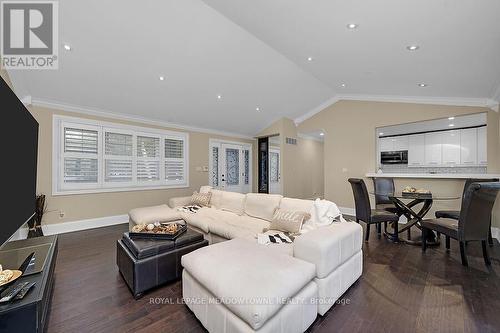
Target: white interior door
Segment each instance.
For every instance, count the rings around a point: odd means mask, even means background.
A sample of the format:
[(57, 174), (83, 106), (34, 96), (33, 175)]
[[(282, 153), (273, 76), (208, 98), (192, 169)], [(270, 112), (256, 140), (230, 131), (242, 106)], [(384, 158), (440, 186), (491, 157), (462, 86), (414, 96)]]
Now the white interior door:
[(281, 182), (280, 165), (281, 161), (280, 154), (280, 149), (270, 148), (269, 153), (269, 193), (274, 194), (282, 194), (281, 187)]
[(211, 146), (210, 154), (211, 158), (210, 182), (213, 187), (223, 190), (243, 193), (247, 193), (251, 191), (251, 149), (249, 145), (244, 145), (221, 142), (221, 143), (213, 142)]

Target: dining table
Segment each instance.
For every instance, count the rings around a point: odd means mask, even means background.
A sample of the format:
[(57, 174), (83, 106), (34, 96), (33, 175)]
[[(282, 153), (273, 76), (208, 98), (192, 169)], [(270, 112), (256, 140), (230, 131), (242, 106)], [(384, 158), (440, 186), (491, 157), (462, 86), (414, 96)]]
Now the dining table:
[[(412, 237), (410, 228), (415, 227), (421, 230), (421, 223), (427, 214), (431, 209), (434, 201), (448, 201), (461, 199), (460, 195), (452, 194), (430, 193), (409, 192), (397, 191), (393, 193), (381, 193), (373, 191), (369, 193), (378, 196), (387, 196), (397, 209), (396, 215), (406, 217), (406, 223), (402, 224), (401, 222), (392, 224), (394, 230), (392, 233), (385, 230), (384, 233), (389, 240), (396, 242), (404, 242), (413, 245), (421, 245), (422, 241), (421, 236), (421, 232), (417, 237)], [(428, 246), (439, 245), (440, 241), (435, 233), (432, 231), (428, 233), (426, 242)], [(406, 232), (406, 238), (401, 235)]]

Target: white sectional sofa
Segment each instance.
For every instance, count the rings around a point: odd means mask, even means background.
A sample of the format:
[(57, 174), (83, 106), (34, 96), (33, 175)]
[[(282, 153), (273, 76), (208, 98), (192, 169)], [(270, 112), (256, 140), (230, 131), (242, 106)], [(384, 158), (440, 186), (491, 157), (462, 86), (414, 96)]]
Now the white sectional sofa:
[[(362, 227), (356, 222), (339, 222), (307, 232), (296, 238), (294, 243), (266, 246), (257, 244), (256, 235), (269, 227), (276, 208), (295, 211), (310, 212), (313, 208), (313, 201), (283, 197), (279, 195), (250, 193), (245, 195), (202, 187), (199, 192), (212, 192), (210, 207), (204, 207), (195, 213), (180, 212), (177, 208), (191, 203), (191, 197), (174, 198), (169, 201), (169, 207), (165, 205), (134, 210), (130, 212), (130, 223), (149, 223), (160, 220), (184, 219), (189, 227), (203, 234), (210, 244), (214, 244), (233, 239), (243, 239), (256, 248), (265, 248), (269, 256), (289, 255), (297, 260), (313, 264), (314, 272), (312, 280), (315, 288), (307, 287), (304, 291), (317, 294), (316, 311), (323, 316), (349, 287), (362, 275)], [(202, 284), (203, 279), (195, 274), (203, 274), (201, 270), (192, 271), (192, 264), (183, 277), (183, 283), (200, 292), (211, 293), (210, 287)], [(199, 307), (187, 304), (204, 324)], [(188, 255), (193, 257), (210, 249), (198, 250)], [(192, 281), (200, 283), (196, 287)], [(218, 305), (224, 308), (224, 303)], [(227, 261), (220, 264), (227, 265)], [(192, 289), (188, 292), (192, 296)]]

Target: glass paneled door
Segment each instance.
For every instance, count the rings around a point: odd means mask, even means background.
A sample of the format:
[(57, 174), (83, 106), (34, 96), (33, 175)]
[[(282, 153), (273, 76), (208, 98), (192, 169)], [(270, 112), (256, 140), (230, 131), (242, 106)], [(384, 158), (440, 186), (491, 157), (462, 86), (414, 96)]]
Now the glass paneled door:
[(269, 193), (274, 194), (281, 194), (282, 190), (281, 189), (281, 185), (280, 162), (281, 164), (280, 155), (280, 150), (275, 148), (270, 148), (269, 151)]
[(211, 160), (210, 167), (210, 178), (211, 186), (223, 190), (235, 192), (246, 193), (251, 191), (251, 149), (249, 146), (222, 142), (221, 143), (211, 142), (210, 155)]

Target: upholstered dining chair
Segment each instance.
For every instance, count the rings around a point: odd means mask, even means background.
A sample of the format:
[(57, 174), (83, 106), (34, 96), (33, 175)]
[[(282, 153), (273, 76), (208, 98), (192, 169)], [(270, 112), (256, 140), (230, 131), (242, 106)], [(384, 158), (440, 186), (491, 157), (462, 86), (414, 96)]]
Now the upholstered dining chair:
[(462, 263), (464, 266), (468, 266), (465, 243), (469, 241), (481, 241), (484, 260), (487, 265), (491, 265), (487, 250), (487, 242), (493, 206), (500, 188), (500, 182), (494, 182), (484, 183), (471, 183), (465, 192), (458, 220), (450, 218), (425, 219), (421, 222), (422, 230), (422, 251), (426, 251), (426, 238), (430, 229), (441, 233), (446, 236), (446, 248), (449, 249), (449, 239), (452, 238), (459, 241)]
[(388, 195), (394, 194), (395, 190), (395, 187), (393, 178), (373, 177), (373, 182), (375, 194), (375, 201), (376, 209), (382, 210), (386, 210), (393, 213), (397, 213), (399, 211), (389, 198)]
[[(460, 215), (460, 211), (444, 210), (439, 210), (441, 211), (436, 211), (435, 214), (436, 218), (447, 218), (451, 219), (458, 220)], [(496, 178), (486, 179), (480, 179), (470, 178), (466, 180), (463, 191), (462, 200), (462, 204), (463, 206), (463, 202), (467, 188), (473, 183), (490, 182), (497, 182), (500, 180)], [(493, 240), (491, 230), (491, 222), (488, 237), (488, 242), (490, 246), (493, 246)], [(449, 238), (446, 238), (446, 242), (449, 243)]]
[(376, 224), (379, 238), (381, 233), (381, 223), (392, 222), (399, 222), (399, 216), (386, 210), (376, 209), (371, 209), (371, 206), (368, 193), (365, 182), (361, 179), (353, 178), (347, 179), (351, 185), (353, 192), (355, 202), (356, 218), (357, 222), (363, 221), (367, 225), (365, 233), (365, 241), (369, 240), (370, 226), (372, 224)]

